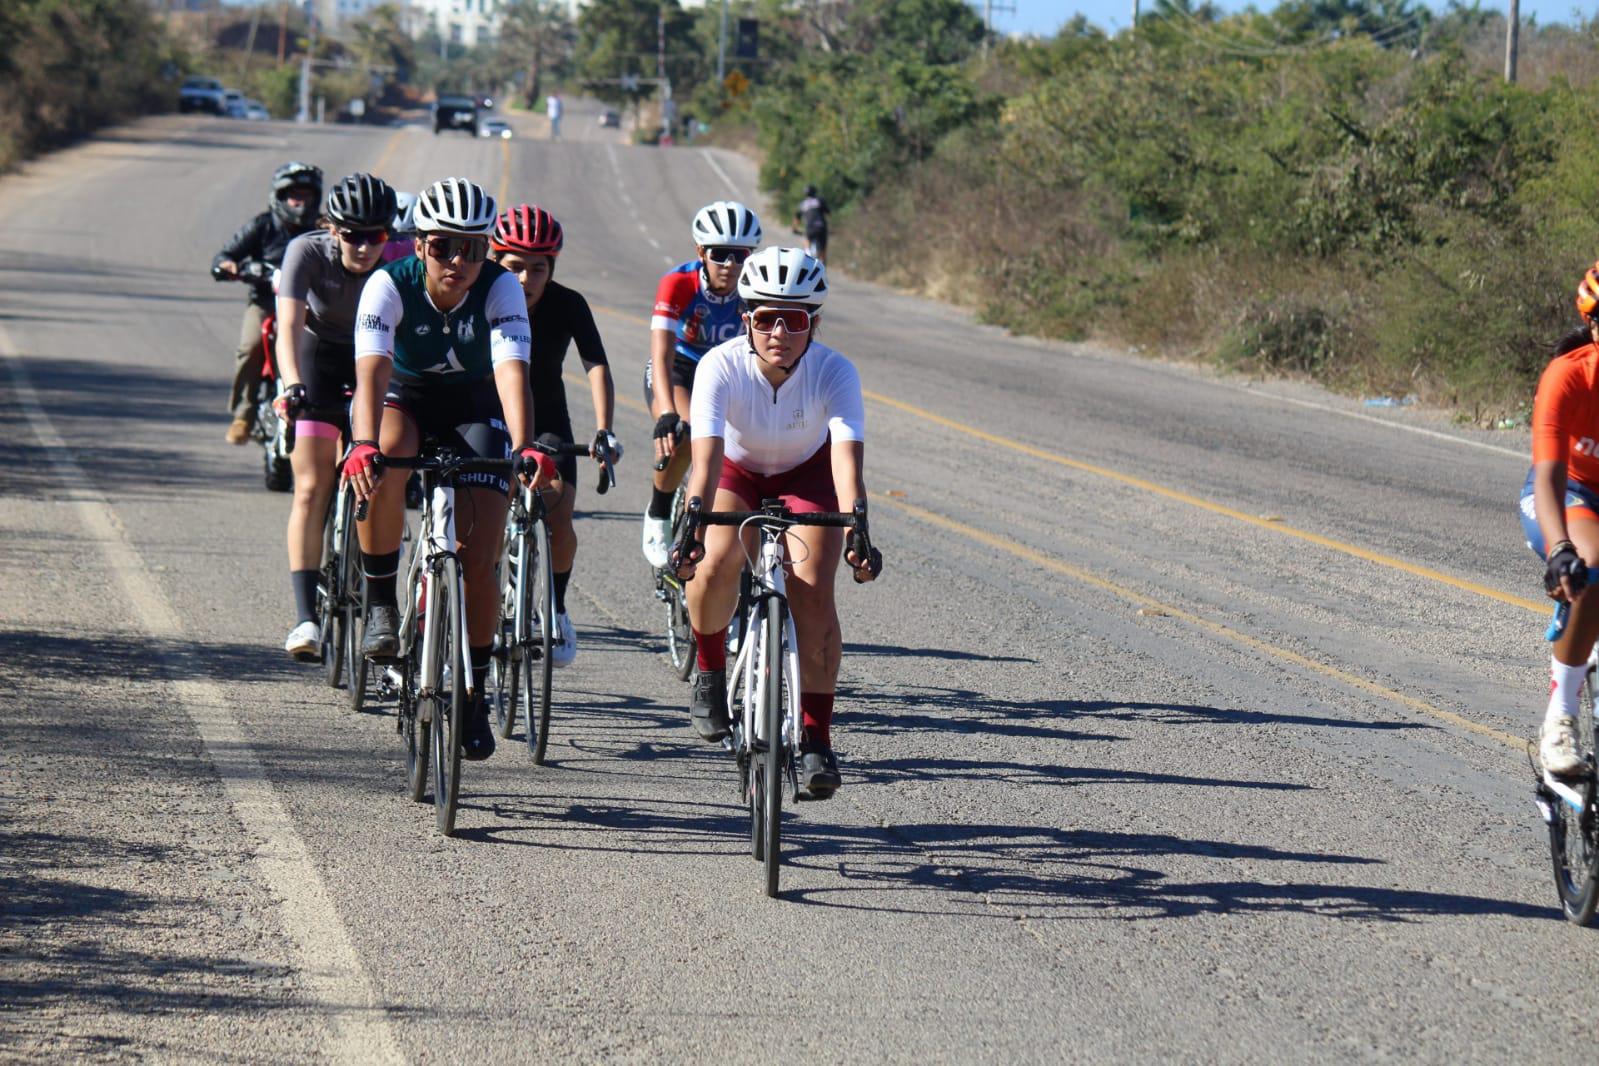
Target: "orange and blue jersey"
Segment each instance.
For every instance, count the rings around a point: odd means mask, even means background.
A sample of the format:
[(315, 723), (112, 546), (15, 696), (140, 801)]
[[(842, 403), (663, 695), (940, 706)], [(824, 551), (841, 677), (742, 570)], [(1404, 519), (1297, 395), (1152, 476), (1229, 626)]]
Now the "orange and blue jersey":
[(673, 331), (675, 338), (675, 352), (695, 364), (709, 349), (742, 333), (741, 304), (736, 292), (722, 298), (706, 291), (701, 263), (696, 259), (680, 264), (663, 276), (658, 286), (650, 328)]
[[(1532, 418), (1532, 459), (1534, 465), (1552, 460), (1565, 463), (1567, 489), (1563, 503), (1567, 521), (1580, 520), (1599, 521), (1599, 407), (1599, 346), (1588, 342), (1574, 347), (1553, 359), (1542, 374), (1536, 394)], [(1536, 521), (1532, 475), (1530, 471), (1521, 493), (1520, 516), (1529, 546), (1541, 555), (1545, 554), (1542, 533)]]

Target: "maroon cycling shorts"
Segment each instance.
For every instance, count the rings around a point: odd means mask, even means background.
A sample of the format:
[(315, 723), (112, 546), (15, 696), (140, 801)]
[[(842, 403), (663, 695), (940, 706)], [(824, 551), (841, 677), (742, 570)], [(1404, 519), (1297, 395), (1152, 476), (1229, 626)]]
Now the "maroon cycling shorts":
[(813, 455), (791, 470), (768, 475), (751, 472), (730, 460), (724, 460), (717, 489), (730, 491), (739, 497), (745, 509), (756, 510), (764, 499), (779, 499), (795, 514), (837, 511), (838, 505), (832, 471), (830, 436)]

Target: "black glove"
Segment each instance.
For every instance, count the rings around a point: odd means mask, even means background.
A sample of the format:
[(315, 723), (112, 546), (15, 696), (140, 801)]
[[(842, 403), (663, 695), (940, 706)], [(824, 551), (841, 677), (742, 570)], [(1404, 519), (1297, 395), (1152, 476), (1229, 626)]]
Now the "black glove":
[(1581, 593), (1586, 586), (1588, 578), (1588, 570), (1573, 544), (1568, 541), (1562, 541), (1556, 545), (1553, 553), (1548, 557), (1546, 565), (1545, 582), (1546, 591), (1553, 595), (1561, 586), (1561, 579), (1567, 577), (1574, 593)]
[(623, 450), (620, 440), (610, 430), (597, 430), (591, 446), (591, 453), (595, 458), (600, 459), (613, 463), (620, 460)]
[(660, 415), (654, 427), (653, 436), (656, 440), (678, 436), (681, 420), (675, 412), (670, 412)]
[(296, 383), (285, 387), (275, 401), (274, 406), (282, 416), (292, 421), (298, 419), (306, 409), (307, 403), (307, 393), (306, 386), (302, 383)]
[[(865, 503), (860, 501), (854, 509), (855, 523), (848, 536), (846, 548), (847, 554), (852, 554), (858, 559), (867, 560), (867, 569), (874, 579), (882, 574), (883, 562), (881, 553), (871, 545)], [(864, 583), (864, 579), (858, 576), (857, 568), (852, 565), (852, 573), (857, 583)]]

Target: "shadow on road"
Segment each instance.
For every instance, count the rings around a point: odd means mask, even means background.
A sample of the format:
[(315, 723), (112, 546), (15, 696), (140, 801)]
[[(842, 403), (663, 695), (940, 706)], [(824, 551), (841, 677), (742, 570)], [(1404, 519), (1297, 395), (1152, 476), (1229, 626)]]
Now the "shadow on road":
[(103, 634), (76, 635), (30, 630), (0, 630), (0, 676), (26, 682), (43, 678), (77, 682), (98, 678), (126, 682), (160, 682), (201, 678), (231, 683), (286, 680), (305, 677), (306, 668), (290, 661), (275, 648), (251, 645), (160, 640), (148, 637), (126, 637)]

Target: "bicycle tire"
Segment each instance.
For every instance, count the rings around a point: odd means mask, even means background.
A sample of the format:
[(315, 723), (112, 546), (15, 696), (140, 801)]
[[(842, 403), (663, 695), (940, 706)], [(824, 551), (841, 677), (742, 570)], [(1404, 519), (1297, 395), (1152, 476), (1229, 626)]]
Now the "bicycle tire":
[(319, 626), (319, 645), (326, 684), (337, 689), (342, 679), (345, 642), (341, 627), (343, 618), (340, 606), (343, 596), (341, 575), (342, 561), (334, 543), (334, 528), (337, 499), (329, 509), (324, 524), (322, 548), (323, 565), (319, 577), (317, 596), (317, 615)]
[(1552, 801), (1556, 816), (1549, 826), (1553, 871), (1564, 914), (1568, 921), (1580, 926), (1590, 925), (1599, 906), (1599, 818), (1593, 810), (1599, 791), (1595, 786), (1595, 685), (1594, 668), (1591, 662), (1580, 693), (1577, 722), (1579, 748), (1589, 767), (1581, 788), (1585, 800), (1584, 811), (1579, 814), (1558, 796)]
[[(356, 714), (363, 713), (369, 675), (373, 667), (367, 661), (362, 653), (354, 622), (354, 606), (346, 628), (349, 642), (345, 652), (347, 696), (350, 710)], [(363, 621), (361, 628), (364, 637), (364, 619), (366, 614), (363, 589), (362, 615)]]
[(410, 651), (399, 663), (401, 678), (398, 713), (400, 726), (406, 742), (407, 766), (407, 792), (412, 802), (421, 802), (425, 799), (431, 753), (430, 725), (419, 717), (420, 705), (416, 690), (417, 672), (417, 657), (420, 647), (420, 640), (414, 640)]
[(445, 836), (453, 835), (458, 804), (462, 725), (465, 711), (464, 622), (458, 610), (461, 586), (456, 560), (445, 556), (436, 577), (438, 592), (433, 607), (437, 610), (440, 628), (435, 641), (435, 652), (440, 658), (434, 675), (442, 680), (444, 664), (449, 663), (450, 682), (448, 693), (434, 692), (432, 740), (436, 828)]
[(341, 630), (344, 641), (343, 657), (349, 701), (352, 710), (359, 714), (363, 709), (369, 672), (361, 651), (362, 621), (364, 617), (365, 585), (359, 559), (358, 548), (353, 530), (346, 527), (346, 549), (342, 556), (344, 569), (342, 603), (340, 609), (342, 620)]
[[(681, 584), (675, 583), (668, 585), (667, 606), (667, 634), (669, 659), (679, 681), (688, 681), (691, 675), (696, 661), (696, 647)], [(674, 493), (671, 511), (673, 533), (678, 529), (686, 503), (686, 486), (680, 485)]]
[(521, 702), (528, 746), (535, 765), (543, 765), (546, 757), (551, 714), (551, 688), (553, 665), (551, 646), (554, 621), (554, 603), (550, 561), (548, 526), (541, 518), (532, 524), (526, 564), (532, 575), (530, 585), (531, 605), (538, 620), (537, 630), (531, 633), (532, 644), (522, 650)]
[(519, 578), (524, 539), (514, 533), (509, 520), (497, 569), (500, 607), (499, 626), (489, 677), (490, 695), (495, 717), (497, 735), (502, 739), (511, 739), (519, 716), (520, 662), (522, 654), (516, 631), (517, 607), (523, 592), (523, 586)]
[(762, 713), (767, 746), (761, 756), (764, 785), (761, 814), (764, 849), (763, 861), (765, 894), (772, 899), (778, 897), (781, 862), (781, 800), (783, 788), (784, 718), (783, 691), (783, 609), (779, 603), (771, 603), (765, 614), (765, 629), (762, 649), (766, 676)]

